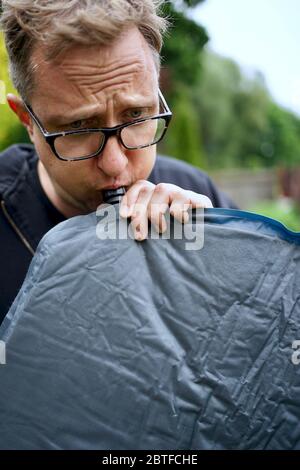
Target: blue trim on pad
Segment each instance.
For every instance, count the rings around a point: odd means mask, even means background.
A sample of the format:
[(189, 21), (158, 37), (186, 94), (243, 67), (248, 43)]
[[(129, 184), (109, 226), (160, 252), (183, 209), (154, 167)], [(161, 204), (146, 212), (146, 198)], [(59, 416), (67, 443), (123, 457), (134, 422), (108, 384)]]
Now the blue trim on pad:
[[(247, 228), (251, 230), (251, 224), (252, 226), (252, 230), (256, 231), (259, 226), (259, 231), (268, 235), (278, 236), (280, 238), (286, 241), (300, 245), (300, 232), (295, 232), (289, 229), (280, 222), (274, 219), (259, 214), (235, 209), (211, 208), (204, 210), (205, 216), (205, 221), (218, 224), (226, 224), (234, 221), (239, 222), (250, 222), (250, 227), (247, 223)], [(242, 230), (242, 225), (240, 227)]]

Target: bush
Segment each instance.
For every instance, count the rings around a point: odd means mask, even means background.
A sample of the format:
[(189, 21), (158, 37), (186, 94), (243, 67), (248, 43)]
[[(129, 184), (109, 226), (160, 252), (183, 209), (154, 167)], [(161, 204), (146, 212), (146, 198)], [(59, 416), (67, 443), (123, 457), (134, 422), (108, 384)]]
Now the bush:
[[(0, 151), (15, 143), (22, 142), (29, 142), (29, 138), (26, 129), (22, 126), (17, 117), (9, 108), (8, 104), (0, 104)], [(2, 33), (0, 33), (0, 81), (2, 84), (2, 91), (6, 93), (17, 93), (13, 87), (9, 78), (8, 69), (8, 60)], [(1, 99), (0, 103), (2, 103)]]

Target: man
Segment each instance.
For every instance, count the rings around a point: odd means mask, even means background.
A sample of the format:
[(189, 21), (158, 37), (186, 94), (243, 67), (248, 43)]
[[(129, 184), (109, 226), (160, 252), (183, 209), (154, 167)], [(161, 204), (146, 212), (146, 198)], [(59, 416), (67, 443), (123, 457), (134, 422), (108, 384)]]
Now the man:
[(168, 209), (178, 220), (187, 221), (187, 208), (208, 207), (212, 204), (227, 206), (231, 204), (214, 187), (206, 176), (185, 164), (162, 158), (156, 161), (156, 144), (165, 134), (171, 114), (165, 101), (159, 90), (159, 53), (166, 22), (157, 14), (158, 2), (151, 0), (118, 0), (113, 2), (105, 0), (2, 0), (2, 26), (9, 56), (12, 79), (21, 97), (8, 95), (8, 103), (28, 131), (33, 146), (13, 146), (0, 156), (0, 192), (1, 200), (0, 223), (0, 255), (3, 267), (0, 274), (1, 297), (0, 308), (0, 322), (6, 314), (23, 281), (33, 254), (42, 236), (56, 224), (70, 217), (94, 211), (102, 201), (102, 190), (126, 186), (127, 193), (122, 202), (121, 215), (132, 219), (137, 240), (143, 240), (147, 235), (148, 219), (162, 232), (166, 227), (164, 212)]

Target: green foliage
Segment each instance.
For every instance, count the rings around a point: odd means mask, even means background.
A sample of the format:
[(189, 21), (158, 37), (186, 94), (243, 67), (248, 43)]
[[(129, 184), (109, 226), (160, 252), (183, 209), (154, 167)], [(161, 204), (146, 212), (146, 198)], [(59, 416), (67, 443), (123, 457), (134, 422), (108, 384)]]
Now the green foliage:
[(268, 120), (269, 118), (269, 131), (266, 137), (267, 142), (269, 146), (271, 155), (271, 161), (273, 165), (278, 164), (289, 167), (292, 166), (300, 165), (300, 120), (292, 113), (271, 102), (269, 105)]
[[(24, 127), (20, 123), (18, 119), (13, 112), (12, 112), (7, 104), (0, 104), (0, 151), (17, 142), (28, 142), (29, 140), (28, 135)], [(0, 32), (0, 79), (5, 85), (6, 93), (16, 93), (13, 87), (9, 78), (8, 71), (8, 61), (3, 38), (2, 34)]]
[(208, 40), (205, 29), (186, 16), (186, 8), (195, 6), (204, 0), (194, 1), (187, 0), (179, 2), (166, 2), (164, 12), (173, 25), (165, 41), (162, 53), (163, 60), (162, 81), (162, 88), (171, 106), (173, 113), (173, 119), (166, 138), (161, 147), (162, 151), (197, 166), (206, 166), (203, 149), (200, 131), (200, 117), (198, 111), (194, 105), (194, 92), (200, 84), (202, 72), (202, 63), (201, 52)]
[[(178, 8), (190, 7), (194, 7), (198, 5), (204, 1), (205, 0), (173, 0), (173, 4)], [(165, 2), (168, 3), (170, 2)]]
[[(172, 26), (169, 34), (166, 38), (162, 52), (163, 62), (163, 66), (170, 70), (171, 78), (167, 91), (170, 96), (173, 91), (176, 91), (177, 87), (183, 84), (190, 86), (194, 86), (198, 84), (201, 76), (201, 57), (200, 52), (208, 41), (208, 37), (204, 28), (186, 16), (184, 12), (175, 9), (172, 3), (166, 2), (164, 9), (164, 14), (171, 20)], [(198, 2), (186, 2), (186, 4), (192, 4), (196, 5)]]
[(229, 167), (235, 166), (240, 167), (252, 166), (250, 162), (256, 161), (255, 167), (260, 160), (262, 166), (266, 157), (262, 154), (261, 147), (268, 129), (268, 110), (270, 98), (262, 77), (258, 74), (251, 78), (245, 76), (234, 62), (211, 53), (206, 53), (203, 58), (203, 71), (202, 82), (198, 88), (195, 100), (201, 119), (202, 126), (200, 131), (203, 137), (204, 147), (208, 157), (209, 164), (212, 168)]
[(205, 0), (184, 0), (184, 3), (189, 7), (193, 7), (203, 2)]
[(199, 116), (195, 109), (187, 91), (184, 88), (177, 91), (177, 95), (173, 102), (173, 112), (174, 116), (168, 131), (168, 137), (165, 141), (163, 151), (177, 158), (199, 167), (206, 167), (205, 156), (202, 148), (201, 137), (199, 131), (200, 122), (199, 121)]
[(250, 168), (268, 167), (280, 164), (287, 166), (295, 165), (300, 163), (300, 119), (292, 113), (285, 110), (273, 102), (269, 94), (262, 76), (258, 73), (250, 77), (241, 71), (239, 67), (231, 60), (207, 52), (203, 57), (203, 67), (202, 80), (200, 86), (194, 90), (195, 98), (195, 105), (201, 117), (201, 126), (200, 131), (209, 166), (213, 168), (239, 167)]
[(279, 200), (280, 201), (263, 201), (250, 208), (250, 211), (275, 219), (279, 221), (288, 228), (293, 231), (300, 232), (300, 209), (297, 205), (292, 203), (287, 206)]
[[(167, 13), (173, 20), (174, 27), (166, 41), (163, 53), (165, 58), (162, 76), (162, 86), (174, 113), (174, 120), (163, 147), (166, 151), (194, 163), (204, 165), (211, 169), (236, 167), (253, 168), (270, 167), (276, 165), (291, 166), (300, 164), (300, 119), (292, 113), (283, 109), (272, 101), (262, 75), (258, 73), (249, 76), (233, 61), (209, 52), (202, 53), (207, 40), (206, 31), (187, 16), (187, 9), (201, 3), (201, 1), (176, 0), (172, 2), (166, 2)], [(182, 93), (183, 88), (189, 92)]]

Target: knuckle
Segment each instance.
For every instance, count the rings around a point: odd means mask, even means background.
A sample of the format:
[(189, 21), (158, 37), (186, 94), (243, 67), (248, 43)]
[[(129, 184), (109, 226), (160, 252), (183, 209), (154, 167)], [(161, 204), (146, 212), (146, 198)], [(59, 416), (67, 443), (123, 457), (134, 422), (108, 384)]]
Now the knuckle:
[(142, 186), (139, 192), (140, 197), (141, 196), (145, 196), (148, 195), (150, 188), (146, 186)]
[(161, 212), (158, 204), (154, 204), (150, 206), (148, 211), (148, 215), (152, 221), (152, 219), (156, 219), (160, 216), (159, 215)]
[(147, 180), (138, 180), (136, 184), (137, 184), (142, 187), (145, 188), (152, 189), (150, 188), (155, 187), (155, 185), (149, 181)]
[(209, 207), (213, 206), (212, 205), (211, 199), (208, 197), (204, 195), (202, 197), (203, 205)]
[(170, 207), (170, 210), (175, 211), (179, 211), (183, 210), (183, 204), (181, 204), (181, 203), (177, 201), (173, 201)]
[(138, 218), (142, 217), (144, 212), (145, 212), (145, 208), (144, 204), (140, 203), (136, 203), (134, 206), (133, 210), (133, 214), (132, 217), (134, 218)]
[(168, 208), (168, 205), (165, 203), (164, 203), (155, 202), (150, 205), (149, 210), (154, 216), (159, 216), (157, 215), (161, 214), (165, 213)]
[(165, 183), (160, 183), (156, 185), (155, 189), (155, 193), (157, 194), (161, 194), (166, 192), (168, 188), (168, 185)]

